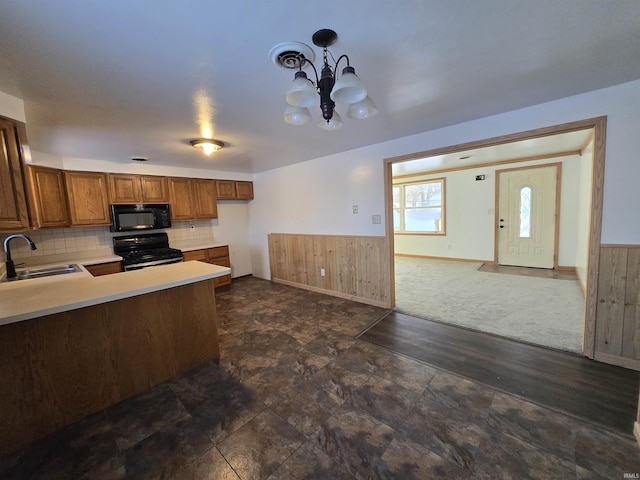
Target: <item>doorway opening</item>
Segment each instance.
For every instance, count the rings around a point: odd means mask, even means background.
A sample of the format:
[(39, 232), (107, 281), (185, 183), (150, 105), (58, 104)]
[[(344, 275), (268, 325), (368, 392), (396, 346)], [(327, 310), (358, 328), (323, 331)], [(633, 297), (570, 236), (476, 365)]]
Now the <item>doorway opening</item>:
[[(395, 309), (419, 317), (456, 324), (526, 342), (581, 354), (592, 358), (595, 323), (595, 292), (601, 226), (606, 116), (592, 119), (391, 158), (385, 160), (385, 194), (387, 218), (414, 218), (420, 205), (398, 204), (395, 190), (399, 185), (426, 183), (435, 178), (443, 179), (447, 186), (440, 201), (442, 218), (446, 218), (446, 231), (415, 232), (402, 227), (413, 222), (388, 222), (387, 229), (391, 260), (392, 304)], [(407, 305), (406, 290), (410, 290), (411, 305)], [(513, 269), (502, 265), (514, 265), (522, 267)]]

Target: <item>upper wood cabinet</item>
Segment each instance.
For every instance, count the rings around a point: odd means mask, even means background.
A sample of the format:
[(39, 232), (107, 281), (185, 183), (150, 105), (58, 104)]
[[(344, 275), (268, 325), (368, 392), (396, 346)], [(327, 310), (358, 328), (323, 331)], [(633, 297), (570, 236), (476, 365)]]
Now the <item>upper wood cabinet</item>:
[(201, 179), (193, 179), (194, 197), (196, 214), (196, 218), (201, 219), (214, 219), (218, 217), (216, 198), (216, 187), (215, 180)]
[(18, 138), (19, 133), (17, 124), (11, 121), (0, 118), (0, 229), (6, 230), (13, 229), (23, 230), (30, 226), (28, 209), (25, 188), (24, 176), (20, 152), (20, 146)]
[(109, 174), (109, 195), (110, 203), (118, 204), (159, 203), (169, 203), (169, 196), (167, 178), (158, 176), (144, 176), (129, 174)]
[(29, 184), (29, 198), (32, 209), (32, 226), (39, 228), (56, 227), (66, 227), (70, 226), (70, 220), (64, 181), (64, 172), (58, 169), (29, 165), (27, 169)]
[(173, 220), (187, 220), (195, 218), (195, 209), (193, 205), (192, 183), (190, 178), (172, 177), (169, 180), (169, 187), (171, 207), (171, 215)]
[(172, 177), (169, 180), (169, 185), (171, 204), (172, 220), (209, 219), (218, 218), (216, 199), (215, 180)]
[(142, 203), (142, 198), (140, 178), (138, 175), (118, 174), (108, 174), (109, 190), (109, 197), (110, 203), (119, 204), (117, 203), (129, 204)]
[(232, 180), (216, 180), (216, 184), (217, 196), (218, 199), (235, 199), (236, 197), (235, 186), (235, 182)]
[(254, 198), (253, 187), (253, 183), (249, 181), (235, 181), (236, 198), (241, 199), (245, 199), (249, 200)]
[(155, 176), (140, 176), (142, 199), (142, 203), (159, 204), (169, 203), (170, 199), (168, 185), (168, 181), (167, 177)]
[(216, 181), (217, 198), (220, 200), (233, 199), (254, 199), (253, 190), (253, 183), (249, 181), (218, 180)]
[(93, 172), (71, 171), (65, 171), (64, 176), (67, 194), (71, 224), (74, 225), (107, 225), (111, 224), (109, 209), (108, 193), (107, 184), (108, 182), (106, 173)]

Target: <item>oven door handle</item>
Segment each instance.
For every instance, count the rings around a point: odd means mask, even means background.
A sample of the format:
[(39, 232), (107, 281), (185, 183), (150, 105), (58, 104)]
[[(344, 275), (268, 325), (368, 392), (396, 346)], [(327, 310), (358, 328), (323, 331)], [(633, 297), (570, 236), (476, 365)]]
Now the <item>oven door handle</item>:
[(183, 261), (182, 258), (174, 258), (170, 259), (160, 260), (136, 264), (132, 264), (125, 266), (124, 270), (127, 271), (145, 268), (147, 267), (163, 265), (164, 264), (179, 263)]

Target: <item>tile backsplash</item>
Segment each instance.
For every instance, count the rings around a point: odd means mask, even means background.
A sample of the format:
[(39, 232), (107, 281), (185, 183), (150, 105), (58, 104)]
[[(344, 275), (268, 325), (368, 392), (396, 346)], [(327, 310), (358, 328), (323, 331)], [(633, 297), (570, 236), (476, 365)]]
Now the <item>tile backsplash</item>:
[[(37, 246), (37, 250), (31, 251), (24, 240), (16, 239), (11, 242), (11, 252), (13, 259), (61, 254), (75, 253), (79, 252), (88, 253), (93, 253), (97, 256), (104, 254), (108, 255), (113, 253), (112, 238), (124, 234), (120, 232), (110, 232), (108, 226), (98, 226), (94, 227), (83, 227), (44, 229), (25, 233)], [(172, 228), (164, 230), (168, 234), (170, 246), (181, 243), (187, 243), (199, 240), (213, 239), (212, 220), (194, 220), (192, 221), (172, 221)], [(0, 236), (2, 243), (9, 234), (5, 234)], [(140, 233), (151, 233), (155, 231), (146, 231)]]

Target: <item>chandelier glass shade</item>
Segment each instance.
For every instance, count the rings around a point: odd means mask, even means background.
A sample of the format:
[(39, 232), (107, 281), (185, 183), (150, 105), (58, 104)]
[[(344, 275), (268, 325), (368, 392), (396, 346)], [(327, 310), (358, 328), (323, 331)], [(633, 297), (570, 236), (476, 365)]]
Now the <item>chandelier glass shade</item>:
[[(308, 108), (319, 103), (322, 114), (322, 118), (315, 124), (320, 128), (326, 130), (336, 130), (342, 126), (342, 120), (335, 110), (335, 103), (349, 104), (347, 116), (353, 119), (365, 119), (377, 114), (377, 109), (373, 101), (369, 96), (363, 83), (356, 74), (354, 67), (350, 66), (348, 55), (341, 55), (332, 66), (328, 60), (329, 56), (333, 57), (327, 48), (337, 40), (337, 34), (331, 30), (326, 29), (316, 32), (313, 36), (313, 41), (315, 45), (323, 48), (323, 63), (318, 76), (318, 71), (311, 61), (306, 58), (301, 54), (297, 64), (299, 69), (295, 74), (293, 82), (284, 97), (288, 105), (284, 115), (284, 122), (293, 125), (304, 125), (312, 119)], [(311, 65), (315, 74), (315, 84), (302, 69), (305, 65)], [(348, 63), (342, 70), (341, 75), (337, 76), (338, 66), (343, 59)]]
[(349, 106), (347, 114), (348, 117), (354, 119), (365, 119), (371, 117), (377, 113), (377, 109), (372, 99), (367, 96), (361, 102), (353, 103)]
[(285, 99), (288, 105), (301, 108), (310, 107), (316, 104), (318, 98), (316, 88), (308, 78), (305, 72), (301, 71), (297, 71), (292, 85), (287, 92)]
[(291, 125), (303, 125), (307, 123), (311, 120), (311, 114), (307, 108), (288, 106), (285, 111), (284, 117), (284, 121)]
[(330, 131), (339, 129), (343, 124), (342, 120), (339, 114), (334, 111), (331, 119), (327, 120), (323, 118), (319, 119), (317, 123), (316, 122), (317, 127), (326, 130)]

